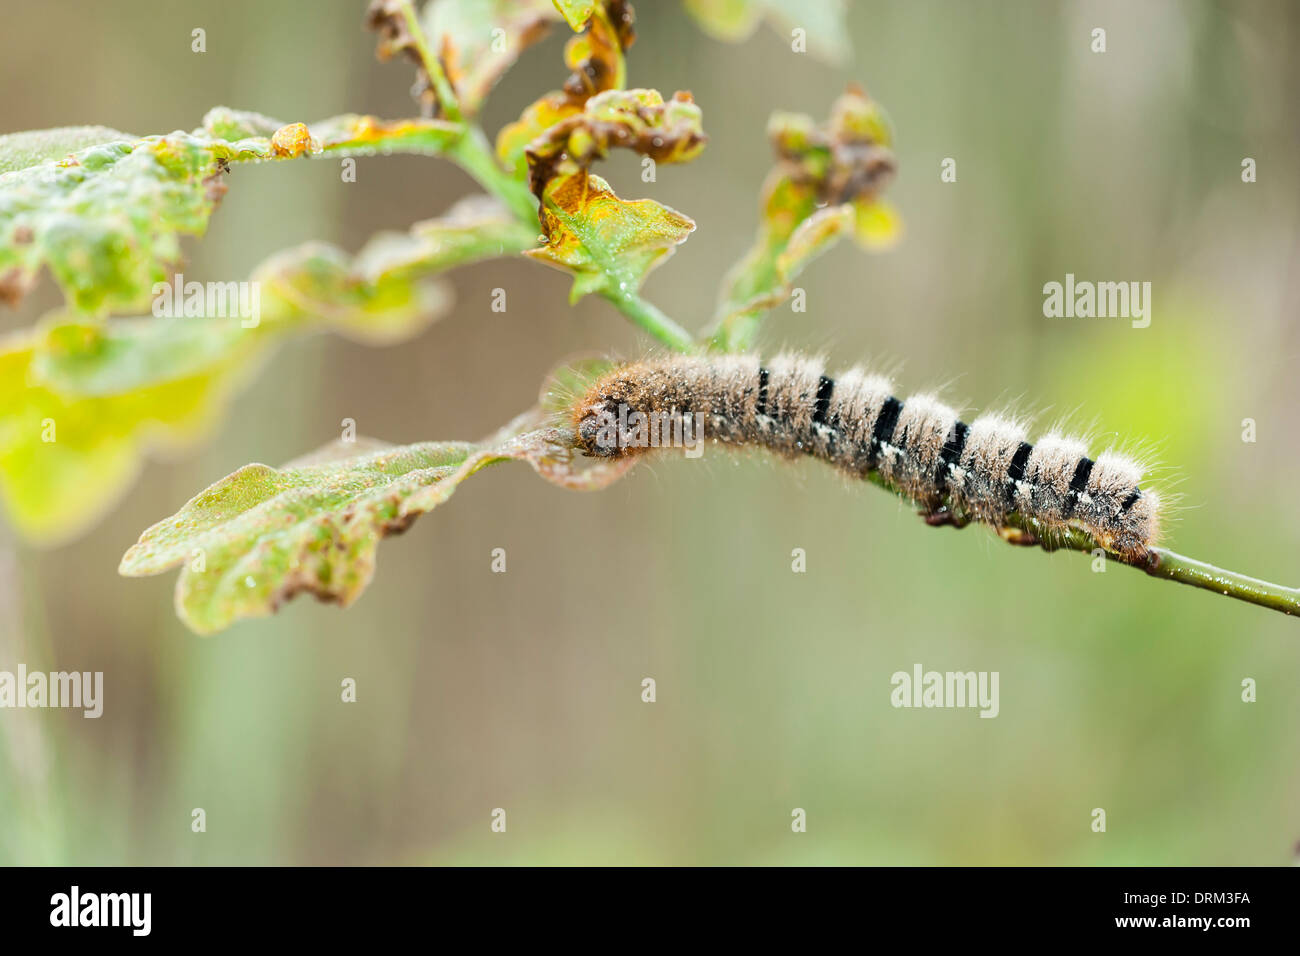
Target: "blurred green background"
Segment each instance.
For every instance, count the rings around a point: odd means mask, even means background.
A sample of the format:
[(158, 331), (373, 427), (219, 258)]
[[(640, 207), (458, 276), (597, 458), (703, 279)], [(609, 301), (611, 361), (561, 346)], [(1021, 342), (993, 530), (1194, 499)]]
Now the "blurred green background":
[[(148, 467), (119, 507), (75, 543), (36, 552), (0, 531), (0, 667), (104, 671), (105, 715), (91, 721), (67, 711), (0, 710), (0, 862), (33, 863), (1283, 864), (1300, 834), (1300, 623), (1118, 567), (1096, 575), (1083, 555), (1008, 548), (984, 530), (929, 530), (895, 498), (819, 467), (708, 452), (701, 463), (664, 458), (601, 494), (566, 493), (516, 465), (490, 469), (380, 552), (376, 581), (348, 612), (299, 598), (277, 615), (204, 640), (185, 631), (170, 609), (174, 576), (122, 580), (116, 563), (141, 530), (246, 461), (282, 462), (338, 436), (342, 418), (388, 441), (481, 437), (530, 404), (547, 369), (578, 351), (636, 353), (644, 344), (605, 302), (567, 306), (568, 277), (514, 260), (455, 272), (456, 309), (411, 344), (376, 350), (324, 335), (282, 350), (205, 445)], [(752, 241), (759, 184), (771, 163), (763, 126), (774, 108), (824, 115), (848, 81), (858, 81), (891, 112), (901, 173), (889, 193), (908, 225), (899, 248), (872, 258), (843, 243), (802, 275), (808, 312), (776, 311), (763, 344), (828, 351), (833, 364), (898, 364), (904, 391), (943, 384), (954, 404), (1068, 414), (1097, 434), (1149, 439), (1181, 504), (1165, 540), (1179, 551), (1270, 579), (1300, 584), (1297, 399), (1300, 214), (1300, 10), (1290, 3), (850, 3), (853, 62), (843, 69), (791, 52), (785, 34), (767, 28), (735, 47), (706, 38), (674, 2), (641, 0), (630, 83), (695, 93), (712, 140), (700, 160), (642, 184), (637, 156), (619, 155), (599, 169), (624, 197), (651, 196), (693, 216), (700, 228), (647, 285), (646, 296), (694, 329), (710, 314), (719, 277)], [(303, 121), (347, 111), (410, 115), (408, 68), (376, 63), (359, 2), (77, 2), (10, 6), (0, 47), (0, 131), (96, 122), (141, 134), (191, 128), (217, 103)], [(239, 279), (270, 252), (315, 237), (357, 249), (371, 233), (440, 213), (473, 184), (439, 159), (361, 158), (356, 183), (343, 184), (332, 160), (238, 168), (205, 240), (188, 244), (187, 278)], [(1070, 271), (1082, 279), (1152, 281), (1155, 314), (1145, 331), (1120, 321), (1044, 319), (1041, 287)], [(919, 662), (927, 669), (1000, 671), (1001, 714), (891, 708), (889, 675)], [(490, 133), (564, 76), (558, 30), (505, 77), (484, 114)], [(0, 331), (27, 325), (59, 299), (49, 286), (0, 319)], [(808, 833), (790, 833), (791, 808), (807, 809)], [(958, 182), (939, 182), (942, 158), (957, 159)], [(357, 679), (358, 703), (339, 702), (343, 678)], [(490, 574), (490, 552), (507, 550), (508, 573)], [(207, 30), (207, 54), (190, 53), (192, 28)], [(494, 807), (508, 810), (507, 834), (489, 831)], [(658, 702), (641, 703), (642, 678), (657, 679)], [(1090, 831), (1092, 808), (1106, 808), (1108, 833)], [(1089, 52), (1095, 26), (1107, 29), (1108, 52)], [(1245, 156), (1258, 161), (1258, 183), (1240, 182)], [(1258, 703), (1240, 702), (1245, 677), (1258, 680)], [(508, 312), (491, 312), (492, 288), (507, 289)], [(807, 550), (807, 574), (790, 572), (794, 547)], [(190, 832), (193, 807), (206, 809), (207, 833)], [(1245, 417), (1258, 422), (1257, 444), (1240, 439)]]

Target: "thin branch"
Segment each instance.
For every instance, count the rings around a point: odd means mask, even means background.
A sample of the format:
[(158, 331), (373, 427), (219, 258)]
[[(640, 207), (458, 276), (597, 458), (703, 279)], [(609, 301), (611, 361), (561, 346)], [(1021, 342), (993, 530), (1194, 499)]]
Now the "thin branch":
[(537, 200), (525, 184), (517, 180), (500, 166), (482, 130), (475, 124), (467, 122), (464, 133), (449, 151), (449, 155), (485, 189), (502, 201), (523, 224), (532, 229), (539, 229)]
[(422, 26), (410, 0), (400, 0), (401, 12), (406, 21), (407, 27), (426, 72), (429, 76), (441, 110), (442, 118), (454, 121), (460, 120), (461, 116), (458, 101), (453, 88), (439, 60), (432, 52)]
[(1281, 612), (1289, 616), (1300, 614), (1300, 588), (1290, 588), (1253, 578), (1190, 558), (1162, 548), (1152, 548), (1147, 562), (1135, 565), (1152, 576), (1190, 585)]
[[(1145, 556), (1129, 557), (1110, 550), (1078, 527), (1060, 531), (1043, 529), (1037, 522), (1013, 512), (1007, 518), (1007, 527), (998, 531), (1009, 543), (1042, 547), (1049, 551), (1063, 549), (1089, 553), (1100, 550), (1111, 560), (1141, 570), (1150, 576), (1189, 585), (1280, 612), (1289, 616), (1300, 615), (1300, 588), (1292, 588), (1254, 578), (1158, 547), (1150, 548)], [(969, 521), (952, 513), (950, 500), (946, 498), (939, 512), (925, 516), (929, 524), (963, 528)], [(868, 481), (895, 494), (902, 494), (876, 471), (867, 476)]]
[[(1150, 576), (1189, 585), (1280, 612), (1289, 616), (1300, 615), (1300, 588), (1292, 588), (1254, 578), (1158, 547), (1153, 547), (1143, 556), (1135, 558), (1114, 552), (1077, 527), (1063, 531), (1046, 529), (1031, 519), (1012, 512), (1007, 518), (1007, 528), (999, 529), (1002, 537), (1012, 543), (1039, 546), (1046, 550), (1068, 549), (1088, 553), (1100, 550), (1111, 560), (1141, 570)], [(637, 325), (668, 347), (684, 352), (697, 351), (700, 347), (685, 330), (656, 307), (634, 294), (604, 296)], [(968, 520), (954, 514), (950, 500), (945, 498), (940, 512), (926, 516), (930, 524), (964, 527)], [(898, 496), (902, 494), (877, 472), (871, 472), (866, 479)]]
[(654, 305), (644, 300), (634, 292), (629, 293), (600, 293), (635, 324), (655, 338), (661, 343), (676, 351), (688, 353), (698, 351), (699, 347), (692, 335)]

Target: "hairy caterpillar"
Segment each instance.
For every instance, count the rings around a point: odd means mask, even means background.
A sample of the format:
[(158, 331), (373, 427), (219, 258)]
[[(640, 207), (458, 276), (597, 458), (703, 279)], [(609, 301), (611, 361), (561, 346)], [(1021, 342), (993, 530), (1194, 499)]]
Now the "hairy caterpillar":
[(734, 445), (760, 446), (787, 456), (809, 454), (860, 478), (876, 472), (933, 517), (944, 516), (959, 523), (972, 519), (1003, 529), (1012, 511), (1048, 534), (1081, 527), (1103, 546), (1132, 560), (1144, 556), (1156, 538), (1160, 501), (1153, 491), (1138, 487), (1143, 472), (1132, 459), (1111, 450), (1089, 459), (1083, 441), (1054, 432), (1029, 445), (1024, 427), (999, 415), (982, 415), (968, 425), (950, 408), (927, 393), (896, 399), (890, 380), (855, 368), (834, 379), (826, 377), (821, 360), (784, 353), (765, 365), (754, 355), (655, 358), (617, 367), (593, 381), (570, 408), (575, 446), (590, 457), (621, 458), (647, 450), (630, 433), (627, 421), (650, 416), (700, 420), (711, 439)]

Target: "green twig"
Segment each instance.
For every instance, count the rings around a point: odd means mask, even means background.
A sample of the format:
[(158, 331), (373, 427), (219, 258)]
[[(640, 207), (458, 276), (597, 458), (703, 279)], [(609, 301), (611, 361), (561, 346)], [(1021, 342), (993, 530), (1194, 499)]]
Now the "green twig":
[(525, 184), (517, 180), (502, 168), (492, 150), (483, 131), (476, 124), (466, 124), (464, 133), (449, 151), (449, 156), (457, 162), (485, 189), (501, 200), (524, 225), (531, 229), (539, 228), (537, 200)]
[(1152, 548), (1147, 562), (1134, 564), (1150, 575), (1208, 590), (1290, 615), (1300, 614), (1300, 588), (1290, 588), (1253, 578), (1190, 558), (1162, 548)]
[(458, 101), (453, 88), (444, 71), (441, 62), (433, 54), (422, 26), (410, 0), (400, 0), (401, 12), (406, 21), (407, 27), (426, 72), (428, 74), (440, 107), (442, 118), (454, 121), (460, 120), (461, 116)]
[[(1249, 603), (1281, 612), (1289, 616), (1300, 615), (1300, 588), (1291, 588), (1249, 577), (1158, 547), (1150, 548), (1145, 556), (1131, 557), (1111, 551), (1080, 528), (1070, 528), (1064, 531), (1045, 530), (1038, 523), (1013, 512), (1006, 519), (1007, 527), (1000, 532), (1004, 539), (1016, 544), (1040, 546), (1046, 550), (1066, 549), (1088, 553), (1100, 550), (1111, 560), (1143, 571), (1150, 576), (1193, 586)], [(951, 513), (951, 501), (946, 497), (937, 514), (948, 519), (931, 523), (964, 527), (968, 519)], [(878, 472), (870, 472), (867, 480), (895, 494), (902, 494)]]
[(635, 292), (625, 293), (616, 292), (601, 292), (602, 297), (609, 301), (634, 323), (661, 343), (679, 352), (695, 352), (699, 348), (693, 336), (655, 306), (643, 299)]

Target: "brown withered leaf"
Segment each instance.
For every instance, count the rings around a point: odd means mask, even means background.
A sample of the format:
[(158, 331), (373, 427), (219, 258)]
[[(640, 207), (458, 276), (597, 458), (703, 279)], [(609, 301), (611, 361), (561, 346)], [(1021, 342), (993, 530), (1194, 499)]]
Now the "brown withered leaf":
[(557, 124), (583, 111), (583, 101), (572, 97), (561, 91), (551, 91), (528, 106), (521, 115), (520, 119), (503, 127), (498, 134), (496, 144), (497, 155), (501, 162), (521, 180), (526, 176), (528, 167), (526, 149), (531, 142)]
[(424, 8), (421, 18), (425, 33), (455, 91), (461, 111), (467, 116), (476, 114), (494, 85), (526, 48), (541, 39), (553, 24), (562, 18), (552, 0), (434, 0)]
[(547, 183), (557, 175), (588, 169), (593, 161), (605, 157), (611, 148), (626, 148), (663, 163), (677, 163), (691, 161), (701, 152), (707, 139), (702, 128), (702, 114), (689, 93), (679, 91), (666, 104), (659, 91), (647, 89), (605, 91), (588, 99), (582, 111), (562, 118), (529, 143), (525, 150), (531, 188), (539, 197)]
[(794, 182), (811, 185), (819, 202), (837, 204), (861, 198), (873, 198), (892, 178), (896, 169), (888, 120), (881, 108), (858, 87), (852, 85), (833, 105), (830, 121), (823, 129), (815, 126), (810, 118), (800, 114), (775, 114), (769, 124), (769, 136), (779, 160), (777, 171)]
[(896, 171), (888, 121), (882, 109), (857, 88), (852, 86), (834, 105), (830, 121), (821, 128), (807, 115), (778, 113), (769, 122), (769, 136), (779, 161), (765, 184), (762, 197), (762, 217), (754, 246), (727, 274), (711, 337), (714, 347), (728, 352), (750, 348), (763, 313), (786, 299), (797, 272), (842, 235), (852, 234), (865, 250), (886, 249), (898, 236), (901, 225), (896, 213), (879, 196)]
[(634, 14), (630, 5), (622, 0), (574, 2), (558, 1), (556, 6), (573, 29), (582, 32), (569, 40), (565, 52), (565, 64), (573, 71), (561, 90), (545, 94), (524, 110), (519, 120), (504, 127), (497, 136), (497, 156), (521, 178), (526, 170), (525, 149), (529, 144), (556, 124), (581, 113), (588, 99), (602, 92), (623, 88), (626, 76), (625, 51), (635, 40)]
[(432, 0), (417, 19), (410, 0), (372, 0), (367, 12), (366, 24), (381, 35), (377, 51), (381, 61), (403, 56), (417, 68), (417, 80), (412, 92), (426, 116), (452, 118), (475, 115), (498, 78), (515, 62), (524, 49), (542, 37), (553, 22), (563, 19), (579, 32), (566, 46), (565, 61), (572, 73), (563, 88), (576, 107), (595, 93), (624, 86), (626, 73), (624, 52), (634, 40), (634, 14), (627, 0), (552, 3), (547, 0)]
[(565, 61), (572, 73), (564, 85), (564, 91), (574, 98), (581, 100), (606, 90), (623, 88), (626, 84), (626, 51), (635, 41), (635, 15), (631, 5), (625, 0), (606, 0), (590, 5), (592, 10), (585, 22), (586, 28), (584, 32), (570, 39), (565, 50)]
[(397, 57), (406, 58), (416, 69), (416, 81), (412, 88), (412, 96), (419, 104), (425, 117), (442, 117), (447, 111), (447, 104), (440, 103), (429, 69), (431, 64), (427, 63), (415, 33), (420, 28), (414, 16), (410, 0), (371, 0), (365, 18), (367, 28), (376, 31), (380, 37), (376, 52), (378, 58), (385, 62)]

